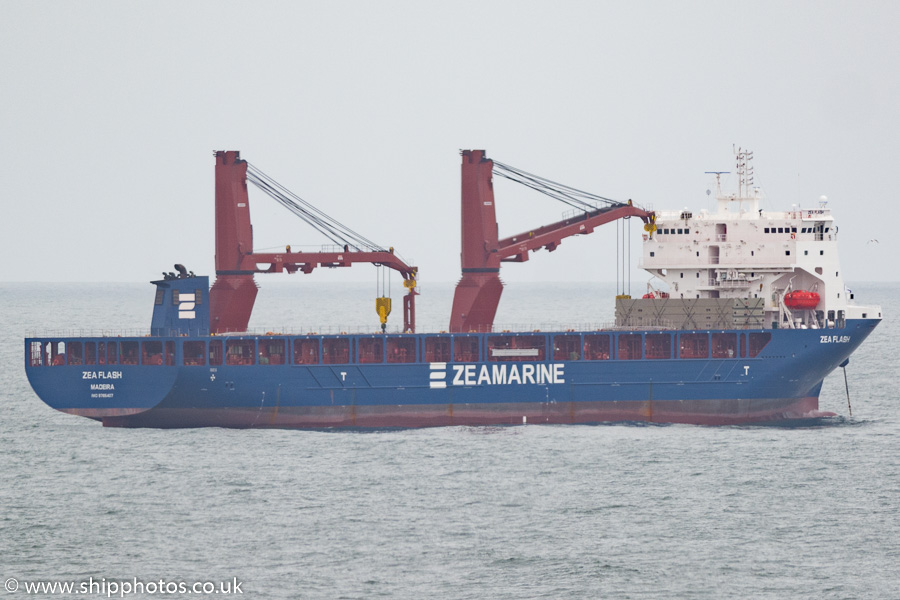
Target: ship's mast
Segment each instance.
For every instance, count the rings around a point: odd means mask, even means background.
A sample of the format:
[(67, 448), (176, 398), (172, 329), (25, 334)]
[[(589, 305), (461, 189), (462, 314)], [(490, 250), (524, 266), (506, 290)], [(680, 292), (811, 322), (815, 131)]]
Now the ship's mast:
[(753, 154), (751, 151), (743, 150), (739, 146), (735, 152), (736, 158), (736, 170), (739, 181), (739, 187), (738, 192), (739, 196), (739, 200), (750, 197), (750, 191), (754, 182), (753, 169), (751, 162), (753, 158)]
[(738, 201), (738, 213), (744, 213), (744, 201), (750, 202), (750, 211), (758, 211), (758, 192), (753, 188), (754, 180), (754, 170), (751, 162), (753, 158), (753, 152), (735, 146), (734, 151), (736, 159), (736, 171), (738, 178), (738, 190), (736, 194), (725, 196), (721, 188), (721, 175), (731, 173), (726, 171), (707, 171), (706, 174), (714, 174), (716, 178), (716, 196), (719, 214), (727, 213), (730, 202)]

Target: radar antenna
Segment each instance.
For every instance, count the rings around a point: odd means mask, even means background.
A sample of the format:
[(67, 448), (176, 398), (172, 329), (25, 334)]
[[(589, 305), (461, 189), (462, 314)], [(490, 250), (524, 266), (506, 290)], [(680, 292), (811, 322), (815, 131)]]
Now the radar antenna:
[[(730, 172), (724, 171), (706, 171), (705, 174), (712, 174), (716, 175), (716, 179), (717, 183), (716, 187), (717, 189), (716, 194), (718, 198), (722, 196), (720, 177), (723, 174), (730, 174)], [(709, 195), (709, 190), (707, 190), (707, 194)]]

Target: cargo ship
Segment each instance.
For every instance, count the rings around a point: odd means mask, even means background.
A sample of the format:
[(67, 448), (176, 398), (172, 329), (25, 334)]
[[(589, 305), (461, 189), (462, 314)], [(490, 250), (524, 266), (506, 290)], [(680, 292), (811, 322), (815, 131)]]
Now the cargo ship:
[[(814, 207), (773, 213), (760, 209), (761, 191), (753, 186), (751, 152), (736, 150), (737, 193), (724, 194), (716, 171), (716, 210), (654, 212), (577, 190), (490, 159), (483, 150), (464, 150), (462, 154), (462, 276), (457, 285), (447, 330), (430, 333), (415, 331), (418, 268), (406, 264), (393, 249), (377, 246), (313, 207), (231, 151), (216, 152), (216, 283), (179, 265), (156, 282), (150, 331), (144, 336), (67, 337), (41, 334), (25, 339), (25, 371), (34, 391), (49, 407), (117, 427), (362, 428), (638, 421), (716, 425), (774, 422), (822, 417), (817, 401), (825, 377), (847, 361), (882, 318), (880, 307), (857, 305), (841, 274), (837, 249), (838, 228), (824, 198)], [(615, 323), (587, 330), (531, 331), (498, 330), (493, 323), (503, 286), (499, 276), (502, 263), (527, 261), (531, 252), (554, 249), (567, 237), (586, 234), (613, 220), (619, 225), (643, 222), (641, 267), (652, 277), (642, 298), (619, 294), (615, 299)], [(253, 333), (246, 330), (258, 289), (254, 276), (266, 273), (309, 273), (319, 267), (348, 267), (357, 263), (371, 263), (401, 273), (405, 287), (402, 330), (387, 331), (390, 297), (376, 298), (377, 325), (366, 333)], [(254, 252), (247, 183), (257, 187), (327, 235), (336, 246), (315, 251)], [(566, 203), (572, 210), (562, 220), (505, 238), (499, 238), (493, 184), (495, 175), (516, 181)]]

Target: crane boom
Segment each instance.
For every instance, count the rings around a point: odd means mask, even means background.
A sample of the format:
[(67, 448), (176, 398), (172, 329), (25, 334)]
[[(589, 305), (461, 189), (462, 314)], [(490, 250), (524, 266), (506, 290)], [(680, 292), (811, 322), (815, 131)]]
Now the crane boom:
[(370, 263), (396, 270), (403, 276), (408, 292), (404, 297), (404, 332), (415, 332), (415, 304), (417, 267), (409, 266), (390, 249), (361, 249), (346, 244), (336, 251), (320, 252), (292, 252), (289, 246), (282, 252), (254, 253), (247, 186), (248, 163), (241, 159), (239, 151), (216, 151), (216, 158), (216, 280), (210, 291), (210, 310), (211, 330), (216, 333), (246, 331), (258, 289), (253, 275), (257, 273), (295, 272), (310, 273), (317, 267), (348, 267), (356, 263)]
[(596, 227), (615, 220), (635, 216), (649, 223), (654, 214), (627, 203), (612, 203), (608, 206), (587, 211), (577, 216), (546, 225), (512, 236), (500, 239), (498, 233), (492, 179), (494, 162), (486, 157), (484, 150), (463, 150), (462, 154), (461, 189), (462, 226), (461, 233), (461, 258), (462, 276), (456, 287), (451, 313), (450, 332), (491, 331), (503, 288), (499, 275), (501, 262), (523, 262), (528, 260), (528, 252), (544, 248), (552, 252), (566, 237), (592, 233)]

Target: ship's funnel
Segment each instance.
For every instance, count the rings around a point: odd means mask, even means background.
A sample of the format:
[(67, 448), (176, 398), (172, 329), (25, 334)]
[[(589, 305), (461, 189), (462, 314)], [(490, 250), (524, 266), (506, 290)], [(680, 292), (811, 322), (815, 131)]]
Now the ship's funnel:
[(157, 286), (151, 325), (151, 336), (208, 336), (210, 332), (209, 305), (209, 279), (205, 276), (170, 278), (151, 282)]

